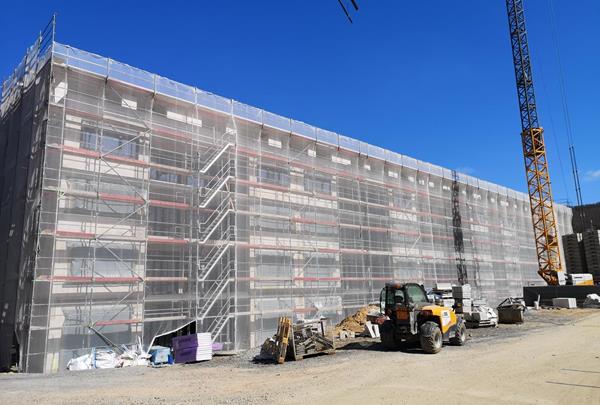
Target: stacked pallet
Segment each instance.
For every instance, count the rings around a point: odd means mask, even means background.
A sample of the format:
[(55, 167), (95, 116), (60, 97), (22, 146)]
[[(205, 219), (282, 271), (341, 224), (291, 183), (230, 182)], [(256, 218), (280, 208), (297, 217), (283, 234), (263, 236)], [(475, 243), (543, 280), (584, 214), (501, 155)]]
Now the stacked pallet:
[(583, 233), (583, 242), (585, 253), (585, 257), (587, 265), (587, 272), (592, 274), (596, 278), (600, 277), (600, 230), (588, 230)]
[(172, 340), (175, 359), (175, 363), (186, 363), (199, 361), (212, 360), (212, 341), (210, 333), (198, 333), (196, 334), (176, 337)]
[(565, 257), (566, 269), (567, 273), (584, 273), (588, 272), (586, 265), (586, 259), (584, 249), (583, 237), (581, 233), (573, 233), (562, 237), (564, 255)]

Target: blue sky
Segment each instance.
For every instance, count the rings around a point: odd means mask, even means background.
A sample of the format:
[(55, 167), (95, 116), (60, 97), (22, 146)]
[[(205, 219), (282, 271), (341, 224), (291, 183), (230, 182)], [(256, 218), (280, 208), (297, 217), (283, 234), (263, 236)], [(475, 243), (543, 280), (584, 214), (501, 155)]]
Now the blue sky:
[[(363, 0), (351, 26), (335, 0), (206, 1), (188, 2), (173, 0), (166, 2), (86, 1), (48, 1), (6, 2), (0, 15), (0, 77), (7, 76), (54, 11), (58, 13), (57, 40), (203, 89), (428, 161), (520, 190), (525, 192), (525, 180), (519, 135), (520, 127), (504, 0), (423, 1)], [(600, 140), (597, 119), (600, 108), (600, 51), (600, 3), (596, 0), (553, 0), (567, 96), (581, 177), (584, 203), (600, 201)], [(560, 89), (560, 74), (551, 30), (550, 0), (528, 0), (525, 4), (540, 119), (545, 128), (555, 200), (575, 200)]]

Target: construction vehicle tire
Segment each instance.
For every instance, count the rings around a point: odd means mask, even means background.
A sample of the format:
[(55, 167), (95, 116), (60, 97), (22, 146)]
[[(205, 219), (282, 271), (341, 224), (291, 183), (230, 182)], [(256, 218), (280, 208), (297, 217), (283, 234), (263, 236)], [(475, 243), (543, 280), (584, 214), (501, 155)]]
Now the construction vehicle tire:
[(430, 354), (434, 354), (439, 352), (442, 348), (443, 338), (442, 333), (437, 323), (431, 321), (427, 321), (421, 325), (419, 330), (420, 336), (420, 341), (422, 350)]
[(453, 337), (451, 338), (450, 339), (450, 343), (457, 346), (462, 346), (465, 344), (466, 340), (466, 327), (464, 322), (460, 322), (457, 326), (456, 330)]

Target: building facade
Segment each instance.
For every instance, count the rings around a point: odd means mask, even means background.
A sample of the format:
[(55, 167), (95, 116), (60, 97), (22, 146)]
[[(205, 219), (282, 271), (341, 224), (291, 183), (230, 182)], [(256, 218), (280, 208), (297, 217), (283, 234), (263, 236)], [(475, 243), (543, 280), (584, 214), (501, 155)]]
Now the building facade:
[[(431, 287), (436, 282), (457, 282), (460, 267), (479, 297), (495, 303), (507, 296), (520, 296), (522, 285), (544, 284), (539, 278), (527, 195), (206, 92), (76, 48), (40, 39), (3, 88), (1, 142), (3, 199), (0, 213), (2, 296), (5, 311), (0, 325), (3, 365), (12, 340), (18, 344), (19, 369), (31, 372), (53, 372), (65, 367), (68, 360), (105, 344), (104, 337), (118, 344), (150, 343), (153, 339), (194, 323), (197, 331), (208, 331), (230, 351), (258, 345), (274, 332), (279, 316), (310, 317), (322, 315), (338, 320), (379, 297), (380, 289), (387, 280), (416, 281)], [(571, 210), (557, 205), (561, 235), (571, 232)]]

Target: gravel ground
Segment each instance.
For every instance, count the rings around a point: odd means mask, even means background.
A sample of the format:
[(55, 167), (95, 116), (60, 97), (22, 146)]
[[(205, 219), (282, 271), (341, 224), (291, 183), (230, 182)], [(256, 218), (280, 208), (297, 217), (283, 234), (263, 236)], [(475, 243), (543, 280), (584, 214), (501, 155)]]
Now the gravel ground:
[[(466, 347), (446, 346), (439, 355), (426, 356), (417, 349), (409, 349), (404, 352), (385, 352), (377, 339), (360, 338), (339, 342), (337, 354), (316, 356), (297, 362), (291, 361), (281, 365), (255, 363), (251, 360), (259, 353), (258, 347), (232, 356), (215, 356), (212, 361), (159, 368), (139, 367), (110, 370), (94, 370), (75, 372), (63, 372), (53, 375), (0, 374), (0, 404), (26, 397), (30, 402), (61, 403), (214, 403), (233, 404), (287, 402), (304, 402), (306, 394), (318, 402), (328, 402), (315, 395), (321, 390), (335, 390), (337, 382), (331, 376), (344, 376), (351, 371), (358, 374), (344, 383), (357, 389), (369, 391), (370, 385), (363, 388), (362, 375), (374, 385), (388, 380), (389, 376), (378, 377), (379, 367), (400, 367), (392, 372), (409, 379), (415, 376), (406, 369), (418, 369), (427, 362), (431, 367), (452, 368), (459, 358), (475, 359), (494, 355), (502, 350), (512, 354), (511, 345), (518, 345), (526, 341), (531, 343), (532, 350), (539, 346), (537, 335), (545, 336), (543, 341), (548, 343), (558, 329), (566, 336), (572, 327), (590, 319), (596, 320), (596, 325), (581, 329), (587, 333), (597, 331), (600, 310), (579, 309), (575, 310), (550, 310), (530, 311), (525, 314), (525, 323), (520, 325), (501, 325), (496, 328), (469, 329), (469, 341)], [(560, 342), (551, 346), (558, 356), (564, 348), (562, 343), (574, 338), (562, 336)], [(350, 398), (349, 403), (360, 403)], [(600, 393), (600, 380), (597, 384)]]

